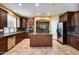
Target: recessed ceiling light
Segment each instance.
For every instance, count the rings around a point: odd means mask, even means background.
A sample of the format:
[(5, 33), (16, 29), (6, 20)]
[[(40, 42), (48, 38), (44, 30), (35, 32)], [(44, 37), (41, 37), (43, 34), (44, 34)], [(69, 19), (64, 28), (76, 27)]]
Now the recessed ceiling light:
[(39, 11), (37, 14), (38, 15), (40, 15)]
[(22, 4), (20, 3), (17, 5), (22, 6)]
[(13, 12), (18, 12), (16, 10)]
[(35, 6), (39, 6), (39, 3), (36, 3)]

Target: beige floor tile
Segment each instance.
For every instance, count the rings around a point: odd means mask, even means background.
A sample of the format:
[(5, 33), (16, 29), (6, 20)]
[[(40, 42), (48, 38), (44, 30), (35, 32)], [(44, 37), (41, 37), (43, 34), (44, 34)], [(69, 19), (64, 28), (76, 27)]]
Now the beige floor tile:
[(30, 47), (30, 41), (29, 40), (31, 39), (25, 39), (22, 41), (13, 48), (2, 55), (79, 55), (79, 51), (72, 47), (68, 45), (63, 45), (55, 40), (53, 40), (53, 47)]

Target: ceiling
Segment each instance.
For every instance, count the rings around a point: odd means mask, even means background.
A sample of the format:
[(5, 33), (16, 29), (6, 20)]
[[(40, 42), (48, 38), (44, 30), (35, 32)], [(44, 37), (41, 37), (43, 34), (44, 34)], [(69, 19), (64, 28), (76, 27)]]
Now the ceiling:
[(4, 3), (1, 5), (3, 5), (16, 13), (20, 15), (26, 17), (24, 16), (28, 17), (41, 16), (49, 16), (61, 14), (67, 11), (74, 11), (78, 10), (78, 4), (76, 3), (39, 3), (39, 6), (35, 6), (35, 3), (22, 3), (22, 6), (19, 6), (18, 3)]

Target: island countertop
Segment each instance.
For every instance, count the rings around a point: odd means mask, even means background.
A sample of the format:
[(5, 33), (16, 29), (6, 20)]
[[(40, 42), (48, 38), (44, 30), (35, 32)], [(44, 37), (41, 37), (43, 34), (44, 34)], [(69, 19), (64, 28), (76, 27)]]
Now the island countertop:
[(52, 34), (44, 33), (37, 33), (35, 34), (30, 34), (30, 47), (52, 47), (52, 42), (53, 44), (52, 39)]
[(33, 34), (28, 34), (31, 35), (54, 35), (50, 33), (31, 33)]

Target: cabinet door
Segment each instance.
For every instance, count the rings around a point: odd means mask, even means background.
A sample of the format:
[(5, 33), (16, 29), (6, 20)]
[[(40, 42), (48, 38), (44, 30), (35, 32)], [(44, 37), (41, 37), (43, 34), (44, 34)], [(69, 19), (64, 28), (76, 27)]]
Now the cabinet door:
[(30, 47), (35, 47), (40, 46), (39, 41), (37, 37), (39, 36), (35, 35), (37, 36), (34, 35), (30, 35)]
[(0, 54), (1, 54), (7, 51), (7, 38), (5, 36), (4, 38), (0, 38)]
[(20, 27), (25, 28), (27, 27), (27, 19), (21, 18), (20, 19)]
[(75, 48), (79, 50), (79, 40), (77, 39), (75, 43)]
[(69, 14), (65, 14), (63, 18), (63, 21), (67, 21), (68, 19), (67, 20), (68, 16), (67, 15)]
[(79, 25), (79, 11), (77, 14), (78, 19), (77, 20), (77, 25)]
[(23, 34), (21, 33), (17, 34), (16, 34), (15, 38), (16, 36), (15, 40), (15, 44), (17, 44), (21, 41), (23, 40)]
[(22, 23), (23, 28), (26, 28), (27, 24), (26, 19), (24, 19), (23, 18)]
[(71, 36), (67, 36), (67, 42), (70, 46), (71, 40)]
[(76, 39), (73, 35), (71, 38), (71, 46), (75, 47), (75, 39)]
[(1, 11), (1, 20), (0, 18), (1, 24), (0, 23), (1, 27), (1, 28), (6, 27), (7, 27), (7, 12), (6, 12), (2, 10)]
[(74, 15), (75, 25), (78, 25), (78, 21), (79, 23), (78, 18), (78, 13), (75, 13)]
[(16, 36), (15, 40), (15, 44), (18, 44), (20, 40), (20, 38), (19, 34), (16, 34), (15, 38)]
[(76, 35), (75, 44), (75, 48), (79, 50), (79, 37), (77, 36)]
[(71, 15), (71, 27), (75, 26), (76, 22), (75, 24), (75, 20), (74, 15)]

